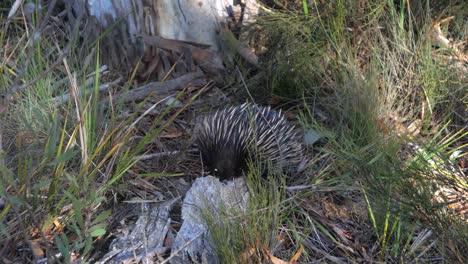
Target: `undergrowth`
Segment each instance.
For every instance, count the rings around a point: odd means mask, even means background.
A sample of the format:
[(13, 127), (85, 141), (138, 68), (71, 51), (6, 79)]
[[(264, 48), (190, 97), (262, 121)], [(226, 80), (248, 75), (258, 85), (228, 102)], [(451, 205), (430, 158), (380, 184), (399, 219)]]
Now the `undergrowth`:
[[(429, 261), (438, 254), (448, 262), (463, 260), (467, 245), (465, 216), (447, 208), (460, 202), (463, 207), (467, 186), (466, 177), (457, 166), (456, 159), (466, 154), (466, 80), (463, 74), (455, 69), (448, 59), (456, 51), (435, 44), (428, 36), (433, 33), (438, 13), (426, 0), (420, 8), (416, 18), (408, 1), (370, 1), (358, 2), (334, 1), (327, 3), (316, 1), (295, 1), (296, 5), (290, 9), (281, 8), (264, 14), (258, 21), (267, 36), (267, 52), (264, 63), (268, 71), (266, 78), (271, 94), (303, 101), (305, 128), (320, 132), (328, 143), (320, 150), (333, 156), (334, 169), (327, 176), (360, 189), (356, 194), (366, 202), (368, 220), (375, 235), (364, 243), (376, 243), (377, 247), (370, 248), (368, 254), (374, 254), (379, 261), (402, 262), (416, 260)], [(439, 197), (444, 189), (457, 188), (458, 198)]]
[(244, 211), (231, 209), (231, 211), (226, 210), (221, 204), (215, 216), (210, 212), (203, 212), (203, 216), (209, 227), (212, 244), (216, 251), (219, 258), (222, 263), (253, 263), (266, 261), (268, 258), (267, 252), (276, 245), (277, 239), (280, 235), (280, 228), (282, 216), (286, 213), (281, 209), (285, 203), (285, 192), (279, 187), (285, 185), (281, 181), (279, 177), (273, 176), (262, 178), (262, 173), (258, 166), (250, 166), (250, 172), (245, 175), (246, 179), (249, 200)]
[[(466, 38), (466, 17), (452, 5), (443, 10), (427, 1), (341, 1), (288, 1), (286, 6), (280, 1), (265, 7), (257, 20), (267, 51), (260, 58), (264, 78), (259, 83), (266, 85), (269, 95), (291, 99), (299, 104), (301, 121), (306, 131), (321, 135), (322, 146), (308, 146), (309, 162), (304, 170), (284, 181), (273, 178), (262, 179), (253, 169), (247, 177), (250, 199), (248, 212), (237, 214), (234, 222), (230, 211), (222, 221), (207, 216), (214, 244), (221, 260), (228, 263), (239, 261), (248, 262), (280, 261), (272, 256), (309, 262), (320, 260), (333, 263), (358, 262), (466, 262), (468, 231), (466, 215), (461, 214), (468, 190), (466, 171), (460, 171), (457, 160), (467, 154), (466, 107), (467, 102), (466, 71), (459, 63), (460, 45), (444, 46), (434, 40), (448, 34), (456, 40)], [(78, 58), (77, 42), (65, 32), (44, 36), (34, 35), (35, 14), (28, 21), (24, 17), (3, 24), (0, 33), (0, 94), (7, 95), (10, 89), (28, 83), (45, 72), (44, 76), (8, 98), (0, 97), (0, 227), (1, 255), (15, 256), (18, 261), (26, 262), (41, 256), (33, 249), (46, 248), (46, 258), (68, 263), (76, 259), (87, 262), (103, 252), (101, 240), (108, 234), (108, 217), (112, 214), (110, 201), (120, 194), (117, 185), (125, 175), (140, 173), (132, 170), (145, 149), (188, 105), (176, 111), (163, 100), (151, 106), (166, 104), (151, 121), (144, 134), (139, 133), (138, 126), (148, 112), (143, 110), (147, 102), (134, 105), (130, 115), (124, 103), (104, 99), (99, 89), (106, 78), (102, 77), (99, 42), (88, 58)], [(56, 65), (52, 64), (65, 48), (67, 41), (72, 41), (72, 50)], [(449, 23), (442, 23), (440, 18), (454, 14), (455, 18)], [(122, 88), (127, 91), (133, 82), (133, 74)], [(187, 105), (200, 95), (201, 91), (187, 100)], [(434, 24), (443, 27), (441, 32), (434, 31)], [(300, 189), (288, 189), (287, 185), (297, 185)], [(184, 96), (181, 91), (173, 102)]]
[[(56, 65), (67, 39), (60, 35), (31, 36), (34, 27), (26, 23), (23, 32), (20, 28), (21, 22), (13, 21), (9, 24), (2, 21), (0, 40), (2, 51), (0, 73), (2, 92), (0, 132), (4, 141), (0, 140), (0, 197), (2, 204), (0, 215), (0, 239), (1, 243), (0, 254), (21, 262), (38, 261), (42, 258), (67, 263), (76, 260), (89, 260), (102, 253), (96, 244), (107, 232), (110, 217), (109, 194), (115, 192), (115, 187), (134, 165), (147, 146), (173, 121), (182, 110), (172, 111), (173, 104), (184, 94), (180, 92), (172, 103), (161, 100), (152, 106), (163, 105), (162, 110), (152, 121), (146, 133), (135, 142), (138, 124), (149, 112), (139, 113), (146, 101), (136, 105), (134, 114), (128, 114), (121, 101), (103, 100), (100, 88), (103, 83), (98, 41), (93, 52), (84, 61), (76, 55), (73, 49)], [(24, 84), (29, 84), (11, 95), (14, 99), (9, 98), (11, 89)], [(41, 74), (45, 75), (37, 81), (30, 82)], [(124, 89), (133, 81), (131, 76)], [(34, 18), (31, 23), (36, 26)]]

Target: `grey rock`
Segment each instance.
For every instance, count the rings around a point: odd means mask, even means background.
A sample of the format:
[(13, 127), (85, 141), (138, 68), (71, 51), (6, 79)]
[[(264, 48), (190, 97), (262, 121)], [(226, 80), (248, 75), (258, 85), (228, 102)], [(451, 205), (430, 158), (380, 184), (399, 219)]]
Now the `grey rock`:
[(170, 248), (164, 247), (164, 240), (170, 231), (170, 226), (171, 220), (169, 217), (169, 213), (178, 198), (177, 198), (156, 206), (152, 206), (145, 203), (143, 212), (130, 232), (112, 241), (109, 252), (100, 260), (95, 263), (137, 263), (141, 261), (143, 263), (151, 263), (154, 257), (168, 252)]
[(246, 185), (245, 178), (241, 177), (225, 183), (219, 181), (219, 179), (211, 176), (198, 178), (187, 193), (182, 206), (182, 215), (183, 223), (181, 229), (177, 235), (172, 248), (171, 263), (205, 263), (214, 264), (219, 262), (216, 252), (212, 245), (207, 225), (203, 217), (202, 212), (208, 212), (212, 215), (214, 219), (219, 219), (219, 212), (221, 207), (223, 212), (229, 212), (233, 210), (239, 212), (245, 212), (247, 207), (248, 197), (248, 190)]

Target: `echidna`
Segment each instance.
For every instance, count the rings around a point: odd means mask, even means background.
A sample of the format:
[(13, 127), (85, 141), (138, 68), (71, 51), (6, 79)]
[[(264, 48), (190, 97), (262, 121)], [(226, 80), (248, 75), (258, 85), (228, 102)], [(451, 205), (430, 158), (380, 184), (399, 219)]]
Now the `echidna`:
[(288, 123), (280, 111), (275, 111), (267, 107), (263, 107), (253, 104), (246, 103), (241, 105), (222, 109), (201, 118), (195, 128), (195, 142), (201, 154), (203, 163), (208, 167), (211, 173), (223, 179), (230, 179), (240, 175), (247, 167), (249, 160), (257, 161), (261, 164), (269, 163), (273, 168), (285, 171), (295, 167), (302, 159), (302, 148), (294, 131), (294, 127)]

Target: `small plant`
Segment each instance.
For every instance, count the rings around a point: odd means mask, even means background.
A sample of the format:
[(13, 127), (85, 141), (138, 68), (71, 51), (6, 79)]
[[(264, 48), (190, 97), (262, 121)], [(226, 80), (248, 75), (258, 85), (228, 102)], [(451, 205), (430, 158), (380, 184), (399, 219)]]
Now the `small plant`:
[(246, 179), (249, 197), (247, 207), (245, 211), (227, 211), (224, 205), (220, 205), (217, 213), (219, 217), (213, 216), (211, 212), (205, 212), (203, 215), (208, 224), (209, 232), (221, 263), (247, 263), (263, 261), (270, 258), (268, 254), (278, 241), (277, 239), (279, 234), (282, 217), (284, 194), (280, 186), (284, 186), (277, 177), (273, 176), (262, 178), (262, 171), (261, 166), (255, 166), (252, 162), (249, 171), (246, 175)]

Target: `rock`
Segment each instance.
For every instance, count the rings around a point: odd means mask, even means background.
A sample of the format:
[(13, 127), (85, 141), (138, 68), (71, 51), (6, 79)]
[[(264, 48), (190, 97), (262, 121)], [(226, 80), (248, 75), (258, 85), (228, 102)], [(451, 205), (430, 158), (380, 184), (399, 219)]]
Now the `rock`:
[(240, 212), (245, 212), (247, 207), (248, 197), (248, 190), (246, 185), (245, 178), (241, 177), (225, 183), (220, 182), (218, 178), (209, 176), (198, 178), (187, 193), (182, 205), (182, 214), (183, 224), (173, 244), (172, 251), (170, 259), (171, 263), (220, 263), (215, 250), (212, 246), (207, 224), (203, 218), (202, 212), (208, 212), (212, 214), (215, 219), (219, 219), (219, 212), (222, 205), (222, 212), (229, 212), (233, 210)]
[(95, 263), (139, 263), (140, 261), (143, 263), (153, 263), (152, 259), (157, 255), (161, 255), (168, 252), (170, 248), (164, 247), (164, 241), (167, 235), (169, 235), (171, 220), (169, 217), (169, 213), (178, 198), (176, 198), (157, 206), (145, 205), (145, 209), (140, 216), (131, 232), (116, 239), (111, 243), (110, 250), (103, 258)]

